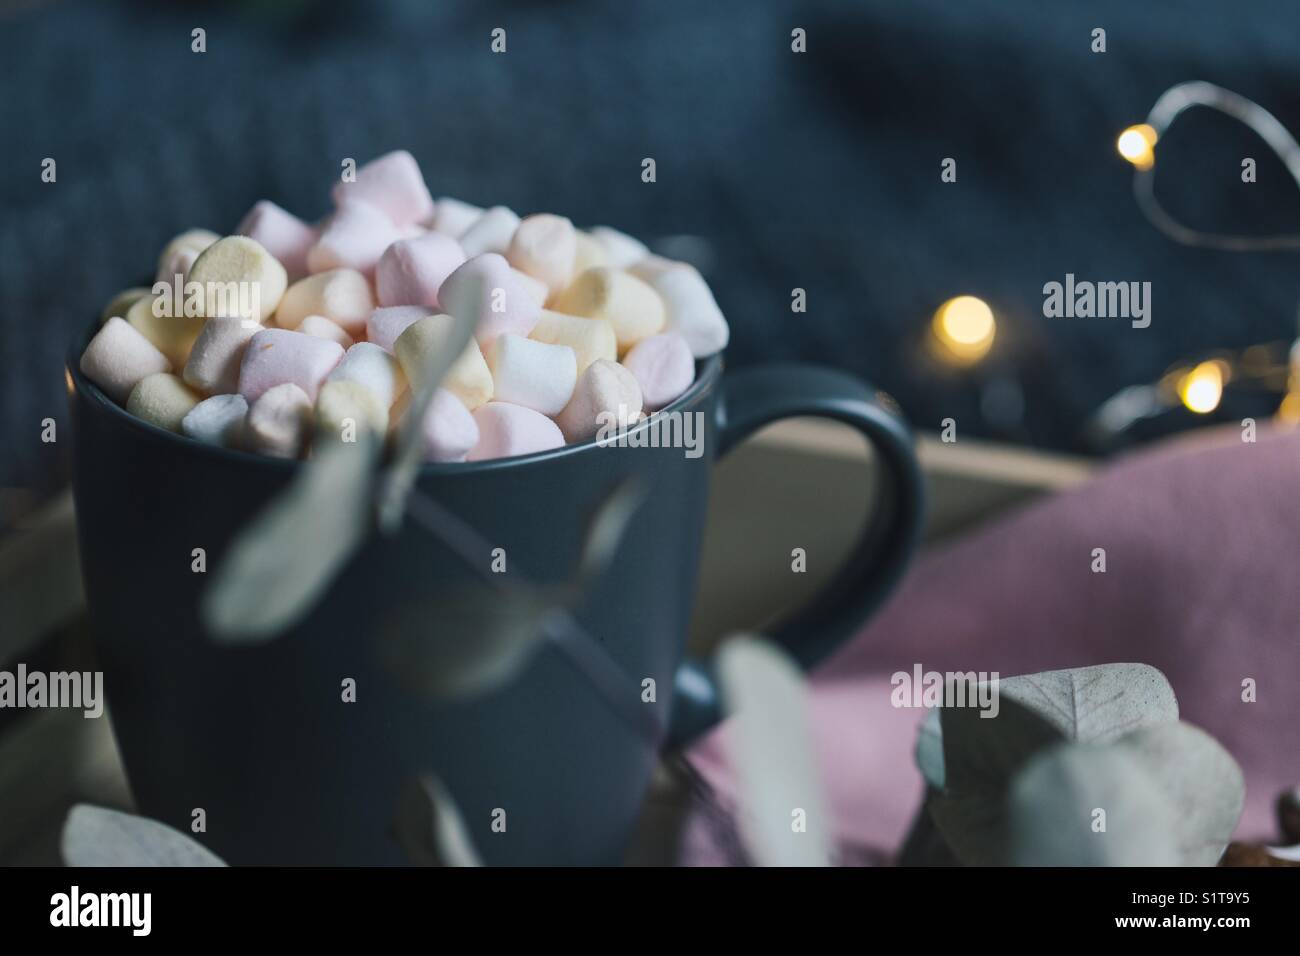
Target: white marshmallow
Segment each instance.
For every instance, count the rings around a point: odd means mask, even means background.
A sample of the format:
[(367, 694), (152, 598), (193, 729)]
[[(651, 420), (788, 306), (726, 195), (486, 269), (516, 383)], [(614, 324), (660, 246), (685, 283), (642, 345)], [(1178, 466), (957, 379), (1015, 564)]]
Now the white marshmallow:
[(188, 384), (208, 394), (235, 392), (238, 386), (239, 372), (244, 352), (248, 342), (261, 328), (257, 323), (237, 317), (215, 317), (207, 321), (195, 342), (181, 375)]
[(361, 272), (351, 269), (337, 269), (306, 277), (291, 285), (286, 291), (276, 312), (275, 320), (280, 327), (293, 330), (297, 328), (306, 316), (316, 314), (333, 321), (355, 337), (360, 334), (375, 306), (368, 281)]
[(512, 210), (502, 206), (496, 206), (487, 210), (460, 237), (460, 244), (467, 257), (471, 258), (488, 252), (504, 255), (521, 220)]
[(607, 259), (607, 265), (612, 268), (625, 268), (650, 255), (648, 248), (639, 240), (629, 235), (607, 226), (596, 226), (589, 230), (590, 235), (604, 247)]
[(563, 409), (572, 396), (577, 377), (577, 363), (575, 351), (567, 346), (544, 343), (504, 333), (495, 339), (485, 357), (492, 373), (494, 386), (493, 395), (496, 400), (524, 406), (553, 417)]
[[(455, 321), (450, 315), (435, 315), (422, 318), (409, 326), (398, 338), (394, 345), (394, 351), (408, 382), (417, 390), (435, 355), (445, 348)], [(461, 356), (452, 365), (439, 385), (454, 394), (471, 410), (488, 401), (493, 395), (493, 378), (477, 342), (471, 339)]]
[(284, 383), (267, 390), (250, 405), (245, 423), (244, 438), (250, 449), (273, 456), (292, 458), (299, 457), (304, 450), (310, 434), (313, 409), (312, 401), (298, 384)]
[(182, 433), (201, 442), (226, 447), (237, 447), (242, 441), (243, 429), (248, 407), (246, 400), (238, 394), (219, 394), (201, 401), (186, 414), (181, 423)]
[(80, 371), (117, 403), (124, 404), (139, 381), (152, 374), (170, 371), (172, 366), (167, 357), (140, 332), (120, 317), (110, 317), (89, 342), (79, 361)]
[(544, 306), (551, 295), (551, 290), (545, 283), (512, 266), (512, 271), (521, 287), (525, 289), (531, 298), (540, 306)]
[(567, 441), (580, 442), (594, 437), (604, 424), (614, 425), (620, 430), (638, 419), (642, 410), (642, 397), (640, 388), (634, 376), (626, 368), (611, 360), (599, 359), (591, 364), (579, 379), (572, 398), (556, 419)]
[(598, 359), (617, 360), (617, 342), (612, 326), (607, 320), (587, 318), (543, 310), (530, 335), (535, 341), (568, 346), (573, 349), (577, 357), (577, 371), (580, 376), (590, 364)]
[(319, 338), (323, 338), (335, 342), (345, 349), (350, 348), (354, 342), (352, 336), (338, 324), (320, 315), (308, 315), (299, 324), (296, 331)]
[(553, 293), (562, 290), (573, 278), (576, 249), (575, 230), (571, 221), (565, 217), (549, 214), (536, 214), (523, 219), (515, 230), (506, 254), (507, 259), (513, 267), (543, 282)]
[(565, 439), (557, 425), (543, 414), (523, 406), (493, 401), (483, 405), (474, 412), (474, 418), (480, 433), (480, 440), (467, 455), (467, 461), (474, 461), (530, 454), (562, 446)]
[(355, 383), (369, 389), (386, 411), (392, 405), (397, 397), (406, 387), (405, 375), (394, 356), (377, 344), (370, 342), (361, 342), (350, 346), (339, 365), (327, 376), (327, 382), (343, 381)]
[(454, 394), (440, 387), (436, 391), (423, 424), (424, 452), (426, 460), (437, 462), (463, 461), (469, 452), (479, 441), (479, 429), (472, 414)]
[(540, 306), (528, 293), (515, 270), (499, 254), (487, 253), (470, 259), (450, 275), (438, 292), (442, 310), (451, 315), (462, 316), (476, 303), (479, 311), (474, 315), (476, 340), (485, 348), (499, 335), (506, 332), (526, 337), (530, 334), (540, 314)]
[(628, 271), (645, 281), (658, 293), (664, 302), (666, 311), (665, 331), (675, 332), (684, 338), (695, 358), (701, 358), (721, 352), (729, 342), (729, 327), (707, 283), (696, 269), (689, 264), (652, 256), (631, 267)]
[(370, 315), (366, 323), (366, 339), (391, 353), (396, 340), (407, 327), (422, 318), (436, 313), (423, 306), (394, 306), (377, 308)]
[(209, 316), (231, 316), (263, 322), (274, 313), (288, 287), (287, 274), (283, 265), (259, 243), (245, 236), (228, 236), (213, 243), (198, 256), (189, 273), (188, 283), (196, 283), (203, 287), (204, 315)]
[(460, 238), (485, 211), (481, 208), (451, 197), (440, 197), (436, 202), (434, 215), (432, 219), (432, 229), (455, 238)]

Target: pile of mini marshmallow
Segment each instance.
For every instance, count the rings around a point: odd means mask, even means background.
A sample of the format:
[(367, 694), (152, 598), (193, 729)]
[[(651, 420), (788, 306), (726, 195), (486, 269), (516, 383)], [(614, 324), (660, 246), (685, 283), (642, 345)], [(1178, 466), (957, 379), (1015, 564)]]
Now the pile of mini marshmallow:
[(119, 293), (105, 309), (103, 323), (81, 356), (80, 370), (133, 416), (200, 441), (283, 457), (305, 457), (314, 443), (367, 428), (387, 436), (463, 310), (475, 310), (475, 337), (442, 381), (423, 424), (425, 458), (432, 461), (481, 460), (532, 453), (590, 439), (611, 420), (629, 424), (670, 404), (693, 384), (696, 359), (718, 352), (728, 343), (728, 327), (706, 283), (692, 266), (652, 255), (638, 240), (605, 226), (581, 232), (566, 218), (546, 213), (521, 218), (504, 206), (483, 210), (452, 198), (433, 199), (412, 156), (403, 150), (379, 157), (333, 188), (334, 214), (313, 226), (268, 201), (257, 202), (231, 237), (194, 229), (174, 238), (161, 255), (156, 279), (170, 289), (256, 288), (255, 295), (204, 295), (187, 311), (178, 292), (138, 288)]

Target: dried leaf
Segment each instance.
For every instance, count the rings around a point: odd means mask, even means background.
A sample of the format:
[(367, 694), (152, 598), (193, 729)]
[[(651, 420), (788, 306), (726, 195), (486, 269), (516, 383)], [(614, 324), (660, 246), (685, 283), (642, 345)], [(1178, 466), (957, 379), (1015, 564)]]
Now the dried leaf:
[(511, 680), (542, 643), (547, 615), (557, 606), (553, 595), (533, 588), (492, 589), (484, 585), (469, 585), (400, 607), (390, 615), (380, 636), (379, 652), (385, 667), (401, 687), (436, 698), (456, 698), (486, 692)]
[(1174, 832), (1174, 812), (1142, 760), (1120, 746), (1065, 744), (1055, 745), (1036, 755), (1016, 778), (1008, 795), (1010, 842), (1008, 863), (1027, 866), (1171, 866), (1180, 862)]
[(394, 829), (400, 846), (413, 863), (423, 866), (482, 867), (482, 862), (451, 794), (439, 778), (428, 772), (406, 781), (399, 793), (394, 823)]
[(214, 573), (200, 605), (201, 620), (216, 639), (229, 643), (255, 643), (271, 639), (306, 616), (367, 535), (372, 523), (371, 489), (378, 446), (372, 435), (362, 430), (354, 443), (322, 443), (313, 458), (303, 464), (291, 484), (239, 533)]
[(159, 822), (126, 813), (78, 803), (70, 810), (62, 831), (61, 850), (66, 865), (76, 867), (129, 867), (133, 866), (200, 867), (220, 867), (226, 865), (221, 859), (189, 836)]
[(772, 643), (742, 635), (725, 642), (719, 650), (717, 660), (724, 707), (734, 717), (733, 756), (740, 783), (741, 830), (750, 853), (760, 866), (829, 866), (831, 847), (829, 820), (812, 749), (812, 736), (804, 680), (796, 665)]
[(460, 358), (472, 340), (481, 304), (487, 293), (485, 279), (473, 277), (471, 298), (461, 315), (456, 317), (447, 341), (442, 349), (430, 357), (419, 388), (414, 390), (395, 441), (392, 463), (386, 471), (379, 508), (381, 526), (390, 532), (400, 523), (406, 500), (424, 457), (423, 423), (438, 387), (450, 369)]

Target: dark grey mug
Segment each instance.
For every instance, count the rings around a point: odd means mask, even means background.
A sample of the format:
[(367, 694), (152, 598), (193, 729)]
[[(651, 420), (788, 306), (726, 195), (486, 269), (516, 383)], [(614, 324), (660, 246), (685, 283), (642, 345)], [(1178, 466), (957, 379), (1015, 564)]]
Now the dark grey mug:
[[(423, 466), (416, 487), (472, 526), (538, 583), (561, 582), (574, 570), (591, 510), (618, 481), (634, 474), (648, 491), (615, 556), (576, 608), (575, 617), (600, 649), (605, 697), (579, 659), (548, 641), (509, 682), (470, 699), (432, 701), (398, 688), (376, 650), (376, 630), (383, 613), (412, 601), (435, 601), (428, 624), (437, 627), (436, 595), (480, 579), (446, 544), (409, 522), (391, 536), (377, 534), (356, 554), (309, 617), (272, 642), (242, 647), (221, 646), (204, 633), (197, 609), (209, 575), (192, 571), (192, 549), (204, 548), (210, 569), (217, 566), (236, 532), (289, 482), (299, 464), (200, 444), (132, 418), (77, 369), (83, 341), (69, 356), (75, 440), (75, 492), (84, 580), (113, 725), (140, 813), (190, 833), (195, 809), (203, 809), (207, 830), (195, 836), (232, 864), (384, 864), (405, 862), (391, 829), (398, 792), (413, 775), (431, 770), (447, 784), (480, 854), (487, 864), (608, 864), (620, 861), (638, 815), (650, 774), (662, 750), (683, 746), (720, 719), (718, 690), (709, 665), (684, 653), (713, 461), (767, 423), (790, 416), (824, 416), (860, 429), (879, 453), (878, 499), (863, 538), (836, 579), (814, 605), (771, 635), (807, 669), (854, 631), (890, 590), (908, 559), (920, 527), (922, 486), (908, 431), (883, 398), (849, 374), (815, 367), (776, 364), (725, 375), (719, 356), (700, 362), (697, 381), (667, 412), (702, 413), (703, 455), (692, 459), (679, 447), (601, 447), (594, 441), (501, 461)], [(611, 685), (640, 708), (634, 721), (608, 704)], [(656, 702), (641, 702), (645, 677), (657, 682)], [(355, 680), (355, 701), (344, 701), (343, 681)]]

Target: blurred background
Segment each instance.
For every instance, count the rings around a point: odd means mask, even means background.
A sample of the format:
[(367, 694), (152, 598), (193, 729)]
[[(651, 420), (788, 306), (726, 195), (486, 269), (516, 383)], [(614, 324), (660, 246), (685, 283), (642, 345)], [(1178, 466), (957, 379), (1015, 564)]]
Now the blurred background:
[[(1299, 281), (1293, 253), (1239, 255), (1176, 245), (1145, 221), (1132, 196), (1133, 168), (1116, 153), (1115, 138), (1175, 82), (1204, 78), (1259, 101), (1291, 129), (1300, 127), (1300, 62), (1294, 44), (1300, 9), (1284, 0), (1253, 0), (1249, 19), (1219, 0), (1148, 6), (1113, 0), (1047, 5), (1035, 0), (855, 0), (656, 0), (652, 3), (540, 0), (454, 2), (305, 0), (188, 3), (115, 0), (0, 0), (0, 51), (6, 95), (0, 98), (0, 418), (6, 439), (0, 459), (5, 524), (66, 484), (68, 442), (41, 443), (41, 419), (66, 420), (62, 363), (70, 344), (116, 290), (147, 279), (164, 242), (190, 226), (229, 232), (255, 200), (266, 197), (309, 220), (323, 215), (343, 156), (363, 160), (405, 147), (419, 159), (433, 195), (569, 215), (578, 225), (611, 224), (702, 267), (732, 325), (731, 364), (799, 358), (842, 366), (890, 391), (917, 428), (935, 430), (952, 417), (963, 435), (1102, 456), (1148, 435), (1089, 437), (1089, 421), (1111, 395), (1222, 350), (1294, 339)], [(1268, 234), (1300, 228), (1300, 193), (1282, 165), (1249, 130), (1213, 112), (1193, 111), (1161, 141), (1157, 192), (1170, 211), (1194, 227)], [(1136, 330), (1123, 320), (1042, 318), (1043, 285), (1069, 274), (1093, 281), (1151, 281), (1152, 326)], [(961, 293), (981, 297), (998, 321), (993, 349), (971, 368), (935, 359), (925, 343), (936, 308)], [(1250, 393), (1198, 415), (1176, 407), (1150, 433), (1276, 409), (1280, 395)], [(1257, 183), (1241, 182), (1241, 159), (1258, 160)], [(490, 31), (507, 30), (507, 53), (490, 52)], [(657, 183), (641, 182), (642, 158), (656, 159)], [(57, 183), (40, 181), (43, 158), (57, 160)], [(807, 53), (791, 53), (792, 29), (806, 30)], [(957, 182), (941, 183), (941, 161), (957, 160)], [(193, 28), (206, 29), (207, 53), (191, 52)], [(1094, 27), (1107, 30), (1106, 53), (1091, 51)], [(791, 311), (794, 288), (806, 289), (807, 312)]]

